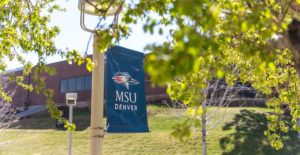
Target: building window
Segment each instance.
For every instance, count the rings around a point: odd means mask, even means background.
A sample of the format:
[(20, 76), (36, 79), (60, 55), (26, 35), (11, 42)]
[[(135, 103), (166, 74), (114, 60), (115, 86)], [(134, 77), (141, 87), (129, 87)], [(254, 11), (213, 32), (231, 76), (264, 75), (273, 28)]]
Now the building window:
[(86, 76), (85, 79), (85, 90), (91, 90), (92, 82), (92, 76), (90, 75), (88, 76)]
[(85, 90), (91, 90), (91, 86), (92, 82), (91, 79), (92, 79), (91, 75), (87, 75), (89, 76), (84, 76), (73, 78), (65, 79), (61, 80), (60, 91), (62, 93), (69, 92), (73, 92)]
[(67, 92), (68, 86), (68, 80), (61, 80), (60, 91), (62, 93), (63, 93)]
[(68, 92), (75, 92), (76, 90), (76, 78), (72, 78), (68, 80)]
[(85, 89), (84, 85), (85, 87), (85, 77), (78, 77), (76, 80), (76, 90), (79, 91), (84, 90)]

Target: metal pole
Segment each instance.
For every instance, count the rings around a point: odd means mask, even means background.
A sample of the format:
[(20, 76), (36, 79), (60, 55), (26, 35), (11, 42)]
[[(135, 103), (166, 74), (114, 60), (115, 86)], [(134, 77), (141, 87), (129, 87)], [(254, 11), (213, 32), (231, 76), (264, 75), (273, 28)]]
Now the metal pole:
[[(72, 124), (72, 121), (73, 117), (72, 119), (73, 115), (73, 105), (70, 104), (69, 107), (69, 124)], [(69, 131), (69, 155), (71, 155), (72, 140), (72, 131)]]
[(104, 56), (104, 52), (102, 53), (98, 52), (97, 48), (97, 44), (96, 44), (98, 37), (96, 33), (94, 33), (94, 40), (93, 57), (93, 61), (95, 64), (92, 74), (92, 85), (91, 114), (90, 139), (91, 137), (90, 146), (90, 154), (93, 155), (102, 155), (102, 145), (104, 133), (103, 126), (103, 109), (104, 105), (103, 101), (104, 95)]

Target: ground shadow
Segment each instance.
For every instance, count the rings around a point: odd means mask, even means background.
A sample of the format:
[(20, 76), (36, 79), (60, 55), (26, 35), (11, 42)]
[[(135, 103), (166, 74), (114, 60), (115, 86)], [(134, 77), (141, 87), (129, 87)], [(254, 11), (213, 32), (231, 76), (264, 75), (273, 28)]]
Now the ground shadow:
[[(258, 113), (254, 111), (248, 110), (241, 110), (239, 114), (236, 115), (233, 121), (226, 124), (223, 128), (224, 131), (227, 130), (235, 129), (235, 132), (225, 137), (221, 138), (220, 143), (221, 148), (224, 150), (223, 155), (256, 155), (260, 154), (265, 155), (263, 154), (278, 155), (300, 155), (300, 141), (298, 138), (298, 133), (291, 129), (291, 124), (287, 123), (290, 128), (290, 130), (287, 134), (283, 133), (282, 135), (283, 139), (284, 147), (283, 149), (277, 151), (276, 149), (272, 148), (268, 142), (267, 137), (263, 134), (266, 129), (267, 131), (267, 124), (268, 122), (265, 113)], [(285, 122), (291, 122), (288, 117)]]
[[(34, 116), (30, 116), (25, 118), (23, 118), (13, 125), (12, 128), (21, 129), (37, 129), (41, 130), (46, 129), (67, 130), (64, 128), (56, 128), (56, 120), (50, 117), (51, 116), (47, 113), (43, 115)], [(76, 127), (76, 131), (84, 130), (90, 126), (90, 111), (87, 109), (74, 109), (73, 122), (75, 123)]]

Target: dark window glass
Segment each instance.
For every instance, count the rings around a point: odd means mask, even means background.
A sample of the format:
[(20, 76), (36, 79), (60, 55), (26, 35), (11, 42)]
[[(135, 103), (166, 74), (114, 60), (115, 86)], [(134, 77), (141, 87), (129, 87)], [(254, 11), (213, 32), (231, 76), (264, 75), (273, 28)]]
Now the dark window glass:
[(76, 90), (79, 91), (84, 90), (85, 82), (85, 78), (83, 75), (82, 77), (78, 77), (76, 80)]
[(75, 92), (76, 90), (76, 78), (70, 78), (72, 79), (68, 79), (68, 92)]
[(61, 80), (60, 91), (62, 93), (63, 93), (67, 92), (68, 84), (68, 80)]
[(85, 90), (91, 90), (92, 82), (92, 77), (90, 74), (89, 76), (85, 76)]

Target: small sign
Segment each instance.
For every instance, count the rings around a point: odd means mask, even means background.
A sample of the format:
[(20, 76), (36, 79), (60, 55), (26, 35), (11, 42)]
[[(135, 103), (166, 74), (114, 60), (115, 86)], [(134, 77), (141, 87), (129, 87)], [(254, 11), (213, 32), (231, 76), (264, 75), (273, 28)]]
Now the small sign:
[(69, 100), (76, 100), (77, 98), (77, 93), (66, 93), (66, 99)]
[(114, 46), (107, 51), (107, 58), (105, 79), (106, 105), (107, 129), (107, 133), (128, 133), (149, 132), (147, 117), (146, 105), (145, 88), (145, 76), (143, 67), (144, 53), (139, 52), (131, 50), (118, 46)]
[(76, 105), (77, 93), (66, 93), (66, 104), (69, 105)]

